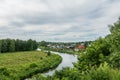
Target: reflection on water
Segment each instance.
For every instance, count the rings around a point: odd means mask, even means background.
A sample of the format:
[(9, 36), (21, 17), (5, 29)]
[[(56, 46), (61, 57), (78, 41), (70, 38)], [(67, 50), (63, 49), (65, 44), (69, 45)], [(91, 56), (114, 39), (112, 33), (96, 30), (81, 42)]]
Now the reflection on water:
[(60, 65), (59, 63), (59, 66), (53, 70), (51, 70), (43, 74), (44, 76), (48, 76), (49, 75), (50, 76), (54, 74), (55, 72), (55, 70), (60, 70), (64, 67), (68, 67), (73, 68), (74, 66), (73, 67), (73, 62), (77, 62), (77, 55), (73, 55), (62, 53), (57, 52), (53, 52), (51, 53), (58, 54), (62, 57), (62, 61)]

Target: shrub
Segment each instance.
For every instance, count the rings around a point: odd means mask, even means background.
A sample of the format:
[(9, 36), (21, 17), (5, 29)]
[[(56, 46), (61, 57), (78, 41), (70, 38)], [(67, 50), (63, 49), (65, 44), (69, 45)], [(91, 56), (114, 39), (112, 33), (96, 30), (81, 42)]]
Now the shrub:
[(32, 68), (38, 67), (39, 66), (35, 63), (32, 63), (32, 65), (31, 63), (29, 67)]
[[(101, 64), (99, 68), (90, 70), (88, 74), (86, 75), (85, 73), (85, 76), (89, 77), (89, 80), (120, 80), (120, 70), (116, 70), (111, 68), (108, 64), (108, 63), (105, 62), (104, 64)], [(86, 79), (85, 78), (85, 80), (86, 80)]]
[(49, 52), (48, 50), (47, 55), (50, 56), (51, 54), (50, 50)]
[(116, 53), (111, 54), (109, 57), (108, 63), (112, 66), (111, 67), (115, 68), (119, 68), (120, 70), (120, 52), (116, 52)]

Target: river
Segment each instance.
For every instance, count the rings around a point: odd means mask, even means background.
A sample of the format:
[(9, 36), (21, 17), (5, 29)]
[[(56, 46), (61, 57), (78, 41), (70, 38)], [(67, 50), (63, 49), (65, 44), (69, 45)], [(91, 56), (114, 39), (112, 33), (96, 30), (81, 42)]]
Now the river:
[(64, 67), (66, 67), (73, 68), (73, 66), (74, 68), (73, 63), (78, 61), (77, 56), (77, 55), (68, 54), (64, 53), (54, 52), (51, 51), (51, 53), (57, 54), (61, 56), (62, 58), (62, 62), (57, 66), (59, 67), (54, 68), (56, 69), (50, 70), (49, 71), (42, 74), (42, 75), (47, 76), (52, 76), (55, 72), (56, 70), (60, 70)]
[[(46, 72), (41, 75), (46, 76), (52, 76), (55, 72), (57, 70), (62, 70), (63, 67), (67, 67), (72, 68), (74, 67), (73, 63), (78, 61), (77, 56), (77, 55), (68, 54), (64, 53), (55, 52), (51, 51), (51, 53), (60, 55), (62, 58), (62, 62), (55, 68)], [(33, 80), (29, 78), (26, 78), (28, 79), (24, 79), (27, 80)], [(47, 52), (46, 50), (45, 52)], [(38, 49), (38, 51), (39, 51), (39, 50)]]

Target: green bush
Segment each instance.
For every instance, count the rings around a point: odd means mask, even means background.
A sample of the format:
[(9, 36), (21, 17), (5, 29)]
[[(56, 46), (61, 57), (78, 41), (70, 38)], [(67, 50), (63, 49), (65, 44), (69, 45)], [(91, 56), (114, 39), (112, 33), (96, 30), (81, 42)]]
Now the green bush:
[(108, 62), (111, 66), (111, 67), (115, 68), (119, 68), (120, 70), (120, 52), (118, 52), (111, 54), (109, 57)]
[(39, 66), (35, 63), (32, 63), (32, 65), (31, 63), (29, 67), (32, 68), (38, 67)]
[(85, 76), (89, 77), (89, 80), (120, 80), (120, 70), (117, 70), (110, 68), (110, 66), (106, 63), (102, 64), (101, 64), (99, 68), (95, 69), (91, 69), (88, 74), (85, 74)]
[(50, 56), (51, 54), (50, 50), (49, 52), (48, 50), (47, 55)]

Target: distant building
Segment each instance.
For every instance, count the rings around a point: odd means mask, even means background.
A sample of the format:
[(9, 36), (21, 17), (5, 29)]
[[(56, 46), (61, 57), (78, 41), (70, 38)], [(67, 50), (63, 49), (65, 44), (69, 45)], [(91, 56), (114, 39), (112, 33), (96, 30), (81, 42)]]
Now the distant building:
[(51, 47), (51, 45), (49, 44), (46, 46)]
[(78, 52), (80, 50), (77, 48), (75, 48), (74, 51)]
[(79, 52), (77, 51), (85, 50), (85, 48), (84, 44), (80, 44), (82, 45), (78, 45), (74, 50), (74, 51)]
[(83, 50), (85, 49), (85, 46), (83, 45), (78, 45), (78, 49)]
[(37, 51), (41, 51), (41, 49), (39, 48), (37, 48)]

